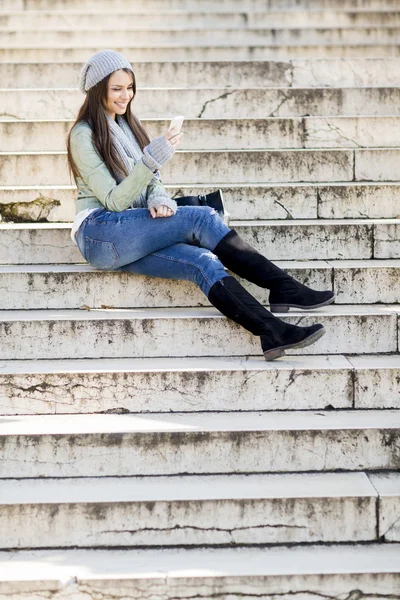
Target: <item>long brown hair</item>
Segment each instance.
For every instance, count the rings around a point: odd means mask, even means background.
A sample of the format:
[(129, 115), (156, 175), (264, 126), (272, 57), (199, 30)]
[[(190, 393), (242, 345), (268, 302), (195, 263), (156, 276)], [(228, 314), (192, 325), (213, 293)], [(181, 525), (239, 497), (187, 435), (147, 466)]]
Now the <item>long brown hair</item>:
[[(70, 178), (73, 177), (76, 185), (80, 173), (73, 159), (70, 144), (70, 138), (72, 130), (76, 124), (82, 121), (86, 121), (91, 127), (94, 146), (104, 161), (111, 174), (116, 173), (123, 177), (127, 176), (128, 172), (125, 165), (120, 158), (112, 143), (112, 140), (106, 115), (103, 107), (107, 101), (108, 89), (108, 82), (112, 74), (110, 74), (93, 87), (88, 90), (84, 102), (79, 110), (77, 118), (66, 138), (67, 156)], [(126, 108), (125, 116), (129, 125), (137, 139), (142, 150), (150, 141), (148, 134), (135, 116), (131, 111), (131, 104), (136, 94), (136, 83), (133, 71), (127, 68), (121, 69), (132, 76), (133, 88), (133, 96)]]

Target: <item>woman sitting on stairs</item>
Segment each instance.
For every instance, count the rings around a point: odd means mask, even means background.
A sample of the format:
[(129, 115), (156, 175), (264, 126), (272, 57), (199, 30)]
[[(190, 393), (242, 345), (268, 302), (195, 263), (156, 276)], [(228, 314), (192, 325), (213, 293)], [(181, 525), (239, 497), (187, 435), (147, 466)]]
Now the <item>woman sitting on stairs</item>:
[(334, 295), (331, 291), (315, 291), (296, 281), (241, 239), (237, 232), (226, 226), (214, 209), (208, 207), (178, 206), (165, 191), (158, 172), (173, 156), (182, 136), (175, 128), (151, 141), (140, 122), (130, 110), (136, 91), (135, 78), (131, 64), (120, 54), (112, 50), (104, 50), (91, 57), (80, 72), (79, 87), (86, 97), (67, 139), (69, 167), (77, 185), (76, 214), (71, 235), (85, 260), (98, 269), (126, 271), (156, 277), (188, 280), (197, 284), (211, 303), (222, 313), (261, 339), (261, 347), (267, 361), (283, 356), (286, 349), (300, 348), (312, 344), (326, 332), (321, 324), (304, 327), (288, 324), (269, 312), (234, 278), (226, 274), (225, 267), (247, 280), (270, 290), (269, 300), (271, 312), (287, 312), (289, 308), (312, 309), (333, 303)]

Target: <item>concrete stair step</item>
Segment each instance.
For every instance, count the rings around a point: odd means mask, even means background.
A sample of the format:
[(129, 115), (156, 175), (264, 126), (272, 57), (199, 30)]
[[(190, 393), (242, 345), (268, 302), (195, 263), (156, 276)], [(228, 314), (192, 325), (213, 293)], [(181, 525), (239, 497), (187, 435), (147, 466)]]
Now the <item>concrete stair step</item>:
[[(253, 119), (264, 119), (270, 117), (298, 117), (310, 115), (326, 117), (341, 115), (357, 116), (396, 115), (400, 113), (400, 91), (399, 87), (319, 88), (273, 88), (233, 89), (227, 87), (207, 89), (159, 88), (140, 89), (133, 105), (135, 114), (141, 118), (168, 118), (181, 113), (184, 105), (186, 118), (220, 119), (222, 113), (225, 119), (248, 119), (250, 114)], [(75, 119), (83, 100), (82, 94), (76, 89), (45, 89), (0, 89), (0, 120), (42, 120), (45, 113), (47, 119)]]
[(371, 482), (374, 486), (378, 493), (380, 498), (379, 531), (380, 538), (388, 542), (395, 542), (400, 540), (400, 504), (398, 498), (400, 487), (400, 473), (397, 472), (392, 475), (386, 473), (376, 474), (370, 477)]
[[(0, 330), (2, 337), (0, 360), (95, 358), (138, 358), (216, 356), (262, 356), (260, 340), (222, 315), (214, 307), (182, 308), (112, 309), (108, 308), (87, 310), (83, 307), (75, 310), (26, 310), (0, 311)], [(294, 311), (283, 317), (287, 322), (304, 326), (319, 323), (324, 325), (327, 333), (317, 342), (306, 348), (288, 351), (288, 354), (361, 354), (392, 353), (398, 351), (398, 323), (399, 305), (332, 305), (309, 313)]]
[[(341, 148), (376, 147), (400, 147), (400, 116), (326, 117), (273, 117), (262, 119), (186, 119), (184, 125), (184, 135), (179, 146), (180, 150), (195, 150), (205, 148), (209, 150), (262, 149)], [(9, 119), (0, 121), (0, 136), (8, 152), (33, 151), (65, 151), (65, 140), (75, 121), (67, 120), (41, 120), (19, 121)], [(169, 119), (142, 119), (142, 123), (148, 132), (151, 138), (165, 134), (169, 125)]]
[[(295, 257), (299, 260), (333, 260), (396, 259), (400, 258), (400, 223), (399, 219), (315, 220), (257, 221), (231, 221), (231, 227), (236, 229), (244, 239), (272, 260), (291, 260)], [(70, 237), (71, 223), (0, 223), (0, 265), (72, 263), (85, 263), (84, 259)]]
[(131, 28), (128, 21), (123, 29), (119, 28), (113, 29), (105, 22), (101, 30), (78, 30), (72, 25), (67, 29), (40, 30), (40, 37), (35, 29), (6, 31), (0, 28), (0, 44), (6, 48), (18, 48), (22, 46), (39, 47), (43, 48), (53, 45), (70, 48), (75, 46), (86, 47), (101, 45), (111, 47), (117, 44), (129, 45), (133, 48), (182, 45), (182, 32), (185, 31), (185, 46), (240, 46), (258, 44), (314, 44), (318, 45), (341, 44), (373, 44), (392, 43), (398, 45), (400, 28), (396, 26), (338, 27), (320, 28), (316, 27), (270, 28), (228, 28), (227, 24), (218, 29), (212, 29), (190, 26), (186, 28), (162, 29), (140, 26)]
[[(305, 10), (321, 10), (325, 9), (332, 10), (371, 10), (378, 11), (387, 10), (392, 11), (398, 8), (398, 0), (333, 0), (268, 0), (220, 0), (217, 4), (211, 0), (202, 0), (201, 4), (196, 0), (147, 0), (145, 12), (155, 11), (156, 12), (169, 10), (199, 12), (209, 11), (213, 13), (224, 12), (228, 13), (241, 11), (248, 12), (293, 10), (295, 14)], [(111, 5), (103, 0), (84, 0), (86, 1), (69, 0), (68, 4), (60, 0), (2, 0), (2, 12), (19, 11), (49, 11), (66, 13), (80, 11), (86, 12), (91, 10), (108, 14)], [(143, 0), (115, 0), (113, 5), (115, 9), (125, 13), (143, 11)]]
[(400, 410), (355, 411), (244, 413), (197, 413), (137, 415), (58, 415), (2, 416), (0, 424), (0, 438), (2, 446), (0, 478), (105, 477), (208, 474), (245, 474), (317, 471), (354, 471), (397, 470), (399, 465)]
[[(287, 61), (226, 61), (175, 63), (167, 60), (153, 63), (137, 63), (136, 49), (132, 47), (132, 57), (128, 53), (126, 58), (135, 64), (135, 73), (137, 86), (166, 87), (170, 90), (172, 82), (175, 87), (219, 87), (230, 86), (236, 88), (260, 87), (307, 88), (330, 87), (336, 88), (393, 86), (397, 88), (400, 75), (400, 62), (395, 58), (370, 58), (294, 59)], [(23, 88), (24, 90), (32, 88), (78, 88), (78, 75), (83, 63), (64, 62), (34, 63), (0, 63), (0, 79), (2, 88)], [(88, 51), (85, 61), (91, 56)], [(80, 104), (83, 96), (79, 93)]]
[(128, 412), (139, 413), (223, 411), (316, 410), (332, 407), (336, 409), (359, 409), (400, 408), (400, 355), (326, 356), (289, 357), (268, 363), (261, 358), (240, 357), (129, 359), (2, 360), (0, 364), (0, 406), (2, 415), (92, 413), (100, 412), (121, 413)]
[[(263, 150), (178, 150), (173, 159), (165, 165), (162, 171), (164, 182), (168, 184), (179, 182), (192, 185), (206, 181), (213, 185), (224, 183), (266, 183), (278, 182), (285, 183), (308, 182), (397, 181), (398, 175), (397, 166), (400, 159), (400, 148), (382, 148), (352, 149), (285, 149)], [(37, 152), (7, 152), (0, 152), (0, 168), (3, 174), (3, 185), (55, 185), (72, 183), (68, 170), (65, 151)]]
[[(226, 205), (233, 220), (258, 220), (268, 216), (271, 220), (314, 219), (335, 219), (352, 218), (361, 219), (378, 218), (393, 219), (400, 215), (397, 201), (400, 193), (399, 182), (389, 183), (384, 182), (374, 183), (365, 182), (357, 183), (332, 184), (325, 183), (317, 184), (220, 184)], [(44, 221), (55, 222), (73, 221), (75, 213), (76, 186), (0, 186), (0, 215), (3, 221), (26, 222)], [(166, 185), (166, 189), (172, 198), (187, 195), (208, 194), (216, 188), (203, 183), (195, 186), (185, 185), (178, 186)]]
[[(172, 477), (117, 478), (13, 479), (2, 481), (0, 495), (1, 510), (0, 521), (2, 533), (0, 548), (18, 549), (88, 547), (221, 546), (231, 546), (296, 543), (377, 541), (378, 529), (377, 514), (379, 495), (365, 473), (303, 473), (305, 474), (176, 476)], [(385, 483), (396, 491), (395, 501), (400, 499), (400, 475), (386, 475)], [(389, 512), (384, 506), (380, 521), (391, 519)]]
[[(55, 595), (74, 594), (77, 599), (82, 591), (94, 597), (99, 596), (104, 600), (113, 600), (117, 594), (129, 598), (138, 593), (149, 598), (160, 596), (186, 600), (188, 589), (202, 597), (210, 597), (218, 590), (219, 595), (242, 597), (256, 593), (267, 597), (300, 594), (305, 598), (331, 595), (349, 597), (355, 589), (363, 589), (367, 595), (391, 595), (400, 593), (399, 555), (400, 544), (383, 544), (314, 545), (286, 547), (186, 549), (54, 550), (0, 552), (0, 590), (8, 598), (29, 597), (29, 600), (42, 600), (44, 588)], [(25, 573), (20, 572), (22, 563)]]
[[(171, 61), (211, 61), (281, 60), (289, 60), (294, 56), (304, 59), (317, 57), (322, 58), (392, 58), (400, 55), (400, 46), (393, 43), (368, 44), (293, 45), (267, 45), (263, 44), (247, 46), (199, 46), (149, 47), (140, 47), (134, 49), (126, 47), (118, 47), (118, 51), (124, 55), (135, 55), (135, 61), (161, 61), (167, 59)], [(11, 62), (16, 63), (29, 62), (34, 63), (56, 61), (63, 62), (67, 60), (74, 62), (85, 62), (90, 56), (103, 49), (101, 45), (97, 47), (83, 48), (38, 47), (0, 48), (0, 62)], [(120, 46), (120, 44), (113, 44), (113, 48)]]
[[(209, 306), (208, 300), (198, 287), (189, 282), (154, 278), (114, 271), (99, 271), (89, 265), (51, 265), (20, 265), (0, 266), (0, 288), (3, 292), (0, 301), (0, 310), (65, 309), (74, 309), (84, 305), (94, 309), (109, 306), (115, 308), (147, 308)], [(397, 284), (400, 276), (400, 259), (395, 260), (311, 261), (288, 261), (275, 263), (298, 280), (316, 289), (332, 289), (336, 295), (335, 304), (371, 304), (378, 303), (391, 304), (400, 303), (400, 291)], [(269, 292), (245, 281), (240, 281), (262, 304), (269, 304)]]
[[(79, 30), (103, 30), (106, 23), (107, 29), (120, 29), (121, 20), (125, 21), (131, 30), (151, 29), (156, 30), (180, 29), (184, 31), (190, 28), (195, 28), (211, 30), (226, 28), (244, 29), (293, 27), (294, 18), (293, 11), (284, 11), (242, 12), (224, 12), (220, 13), (176, 11), (177, 10), (149, 12), (142, 6), (139, 12), (125, 12), (118, 14), (110, 12), (100, 14), (68, 11), (68, 13), (36, 11), (13, 11), (0, 13), (0, 31), (16, 31)], [(400, 26), (400, 13), (396, 11), (381, 10), (373, 11), (369, 10), (363, 11), (343, 10), (339, 11), (325, 10), (315, 10), (311, 11), (298, 11), (295, 16), (296, 28), (315, 27), (335, 28), (342, 27), (357, 27)]]

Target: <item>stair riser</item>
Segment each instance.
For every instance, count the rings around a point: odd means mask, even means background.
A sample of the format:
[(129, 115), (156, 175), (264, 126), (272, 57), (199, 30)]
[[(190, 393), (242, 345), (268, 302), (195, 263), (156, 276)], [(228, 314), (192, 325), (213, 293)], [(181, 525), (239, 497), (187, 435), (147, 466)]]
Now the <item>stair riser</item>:
[(209, 432), (131, 433), (14, 436), (8, 435), (2, 438), (2, 462), (0, 468), (0, 478), (159, 475), (182, 474), (241, 473), (315, 471), (398, 469), (400, 465), (399, 444), (400, 430), (361, 429), (329, 431), (322, 430), (304, 431)]
[[(8, 273), (0, 271), (0, 287), (3, 293), (0, 299), (0, 310), (59, 309), (73, 309), (85, 305), (94, 308), (99, 308), (103, 305), (119, 308), (174, 307), (209, 306), (208, 300), (198, 287), (189, 282), (162, 280), (124, 273), (96, 272), (62, 273), (57, 272), (29, 273)], [(316, 289), (333, 289), (336, 294), (335, 304), (369, 304), (382, 303), (387, 304), (400, 303), (400, 291), (397, 285), (400, 277), (400, 266), (396, 268), (341, 268), (335, 264), (334, 270), (327, 264), (325, 268), (317, 269), (285, 269), (298, 280)], [(242, 280), (242, 284), (263, 304), (268, 304), (269, 292)]]
[[(393, 43), (379, 45), (375, 44), (335, 45), (286, 45), (231, 46), (227, 47), (221, 46), (197, 46), (140, 48), (114, 46), (116, 50), (126, 56), (135, 56), (135, 61), (161, 61), (167, 59), (171, 61), (216, 61), (281, 60), (289, 60), (294, 56), (304, 59), (317, 57), (322, 58), (369, 58), (373, 56), (377, 58), (392, 58), (400, 55), (400, 46)], [(46, 63), (55, 61), (85, 62), (90, 56), (103, 49), (101, 45), (95, 47), (79, 48), (0, 48), (0, 62), (42, 62)]]
[(386, 366), (377, 367), (375, 357), (366, 365), (361, 364), (362, 360), (351, 357), (347, 360), (341, 356), (329, 358), (328, 364), (317, 365), (308, 358), (308, 369), (292, 359), (293, 367), (279, 363), (269, 363), (268, 370), (204, 370), (199, 360), (187, 370), (173, 370), (158, 362), (153, 365), (153, 370), (141, 371), (137, 364), (134, 372), (132, 364), (126, 365), (119, 359), (114, 372), (102, 362), (84, 367), (64, 365), (56, 373), (46, 372), (46, 368), (38, 372), (30, 372), (31, 364), (17, 373), (0, 375), (0, 396), (1, 414), (7, 415), (95, 413), (122, 409), (133, 413), (170, 412), (223, 411), (306, 410), (317, 410), (332, 406), (336, 408), (358, 408), (363, 409), (400, 408), (400, 368), (385, 359)]
[[(254, 118), (263, 119), (267, 117), (297, 117), (309, 114), (311, 105), (313, 116), (341, 115), (400, 115), (400, 90), (389, 87), (378, 88), (314, 89), (250, 89), (234, 90), (219, 87), (218, 89), (169, 89), (167, 95), (164, 90), (150, 89), (139, 90), (137, 98), (132, 106), (133, 111), (143, 118), (164, 118), (179, 114), (185, 105), (186, 118), (221, 118), (222, 113), (226, 119), (247, 119), (250, 115)], [(50, 89), (53, 83), (49, 82), (50, 88), (25, 90), (0, 90), (1, 104), (3, 108), (0, 117), (16, 119), (69, 119), (74, 121), (83, 100), (82, 94), (75, 89), (56, 90)]]
[(2, 507), (0, 525), (2, 532), (0, 548), (93, 547), (177, 546), (240, 545), (321, 542), (376, 541), (376, 499), (372, 497), (339, 498), (294, 498), (190, 501), (87, 503), (75, 504), (7, 505)]
[[(280, 62), (271, 61), (267, 62), (219, 62), (209, 57), (212, 62), (201, 62), (176, 64), (165, 60), (151, 64), (145, 63), (137, 63), (136, 51), (133, 47), (132, 54), (125, 57), (135, 65), (135, 77), (138, 88), (147, 87), (196, 87), (204, 88), (205, 84), (210, 87), (262, 88), (273, 87), (293, 88), (340, 87), (357, 87), (397, 86), (400, 76), (400, 64), (396, 58), (358, 59), (297, 59)], [(76, 63), (67, 62), (42, 64), (26, 64), (0, 63), (1, 88), (51, 88), (78, 88), (79, 73), (83, 65), (80, 61)], [(79, 93), (80, 101), (84, 97)], [(87, 55), (85, 60), (91, 57)]]
[(387, 542), (393, 542), (400, 541), (400, 519), (399, 498), (393, 495), (390, 495), (380, 499), (380, 507), (381, 509), (379, 521), (379, 531), (380, 535), (384, 536), (384, 540)]
[[(290, 575), (262, 575), (240, 576), (213, 574), (214, 569), (209, 569), (213, 573), (205, 576), (183, 575), (179, 572), (178, 577), (170, 576), (167, 568), (161, 575), (126, 576), (119, 578), (115, 576), (105, 579), (96, 578), (90, 574), (78, 576), (77, 594), (73, 600), (80, 600), (81, 590), (95, 598), (100, 597), (104, 600), (114, 600), (116, 596), (124, 594), (124, 598), (134, 598), (134, 594), (149, 597), (166, 597), (171, 596), (177, 600), (187, 600), (187, 589), (195, 589), (197, 594), (206, 599), (216, 594), (234, 598), (242, 598), (254, 595), (254, 589), (263, 591), (262, 600), (270, 600), (278, 596), (289, 598), (292, 594), (304, 595), (304, 590), (311, 590), (309, 597), (334, 595), (348, 598), (356, 588), (364, 590), (370, 595), (391, 595), (400, 593), (400, 580), (397, 570), (394, 566), (389, 574), (382, 569), (377, 573), (349, 573), (314, 575), (310, 574)], [(7, 600), (43, 600), (43, 588), (59, 594), (61, 589), (70, 595), (71, 582), (49, 581), (43, 574), (40, 581), (23, 581), (13, 580), (0, 583), (0, 590), (5, 592)], [(41, 565), (40, 557), (31, 569)], [(13, 565), (15, 572), (20, 566), (19, 561)], [(10, 568), (10, 564), (6, 564), (7, 572)], [(75, 560), (76, 552), (74, 552), (72, 560)], [(17, 554), (16, 561), (21, 559)], [(10, 562), (7, 556), (4, 561)], [(41, 591), (36, 591), (39, 586)], [(60, 556), (56, 553), (56, 559)], [(285, 556), (281, 559), (285, 562)]]
[(376, 408), (400, 408), (400, 371), (397, 367), (388, 369), (381, 369), (375, 368), (375, 365), (371, 364), (366, 368), (356, 370), (354, 381), (354, 390), (355, 406), (359, 408), (371, 409)]
[[(0, 359), (5, 360), (15, 359), (102, 358), (119, 358), (207, 356), (243, 356), (261, 356), (259, 339), (215, 312), (215, 317), (209, 317), (185, 319), (165, 317), (161, 319), (116, 319), (111, 312), (107, 320), (91, 320), (91, 314), (82, 310), (82, 318), (51, 320), (12, 321), (3, 316), (0, 325), (1, 338)], [(365, 354), (397, 351), (397, 314), (389, 311), (380, 313), (361, 315), (348, 314), (338, 315), (323, 313), (285, 317), (288, 322), (304, 326), (320, 322), (325, 326), (327, 333), (317, 342), (303, 349), (291, 350), (287, 354)], [(227, 353), (227, 340), (229, 340), (229, 350)]]
[[(233, 226), (247, 242), (251, 243), (261, 252), (272, 260), (313, 260), (390, 258), (395, 259), (400, 258), (400, 226), (395, 224), (329, 224), (329, 222), (303, 225), (288, 225), (281, 223), (272, 225), (248, 226), (233, 222)], [(0, 225), (0, 264), (43, 264), (66, 263), (84, 263), (85, 260), (71, 240), (69, 228), (55, 229), (12, 229)]]
[[(305, 181), (309, 182), (394, 181), (398, 178), (397, 166), (400, 156), (400, 149), (376, 149), (352, 150), (304, 150), (215, 151), (179, 151), (163, 169), (163, 179), (165, 183), (201, 184), (206, 181), (212, 184), (228, 183), (299, 182)], [(65, 153), (15, 154), (4, 153), (0, 157), (0, 170), (3, 185), (69, 185), (73, 182), (69, 175)], [(25, 174), (21, 182), (21, 173)]]
[[(117, 372), (77, 373), (0, 375), (0, 402), (2, 414), (49, 414), (101, 412), (123, 408), (131, 412), (168, 412), (282, 410), (297, 408), (303, 410), (323, 409), (329, 405), (339, 408), (352, 408), (353, 398), (350, 365), (341, 359), (337, 369), (278, 369), (254, 371), (202, 371), (196, 370), (177, 372), (172, 371), (152, 372)], [(381, 374), (381, 390), (385, 391), (387, 400), (396, 398), (396, 381), (389, 371)]]
[(192, 46), (204, 45), (225, 46), (237, 46), (271, 44), (358, 44), (376, 44), (389, 43), (398, 44), (399, 38), (399, 31), (398, 27), (342, 28), (316, 29), (309, 28), (293, 29), (229, 29), (225, 26), (212, 30), (189, 27), (183, 31), (161, 31), (150, 28), (146, 30), (142, 25), (141, 30), (113, 30), (104, 23), (102, 31), (83, 31), (75, 30), (72, 26), (69, 30), (41, 31), (39, 40), (36, 31), (14, 31), (8, 32), (0, 30), (0, 44), (6, 48), (17, 48), (24, 45), (38, 46), (42, 47), (54, 45), (69, 47), (73, 47), (78, 45), (89, 48), (103, 44), (108, 47), (118, 45), (130, 45), (133, 50), (137, 47), (146, 47), (177, 45), (182, 44), (182, 35), (185, 34), (185, 45)]
[[(210, 150), (261, 149), (291, 148), (298, 149), (306, 148), (371, 147), (400, 147), (400, 117), (381, 117), (337, 118), (333, 117), (315, 118), (276, 118), (259, 120), (247, 119), (243, 121), (229, 120), (187, 120), (184, 125), (184, 133), (179, 148), (183, 150), (194, 150), (205, 149)], [(74, 121), (22, 122), (15, 121), (4, 123), (0, 122), (0, 136), (8, 152), (48, 152), (65, 150), (65, 141)], [(166, 134), (170, 121), (141, 120), (151, 138)]]
[[(237, 12), (214, 14), (197, 12), (193, 13), (180, 12), (155, 14), (146, 14), (143, 5), (139, 13), (129, 15), (128, 26), (132, 29), (150, 29), (157, 30), (198, 28), (212, 30), (226, 28), (246, 29), (257, 28), (272, 28), (293, 27), (293, 12), (265, 12), (251, 13)], [(126, 18), (126, 13), (117, 14), (110, 12), (104, 15), (95, 14), (68, 14), (67, 24), (64, 16), (53, 12), (26, 15), (14, 14), (0, 14), (0, 26), (1, 30), (45, 31), (50, 30), (90, 30), (119, 29), (121, 25), (121, 17)], [(377, 11), (373, 12), (367, 11), (363, 12), (325, 11), (304, 13), (299, 11), (296, 15), (295, 21), (296, 27), (356, 27), (400, 26), (400, 16), (398, 12)]]
[[(393, 567), (390, 574), (381, 569), (378, 573), (348, 573), (316, 575), (309, 574), (291, 575), (262, 575), (240, 576), (212, 574), (205, 576), (183, 575), (179, 572), (177, 577), (169, 575), (168, 568), (160, 574), (125, 576), (121, 578), (115, 576), (108, 578), (95, 578), (92, 574), (79, 575), (74, 600), (80, 600), (82, 588), (83, 594), (100, 597), (104, 600), (114, 600), (116, 596), (123, 594), (125, 598), (134, 598), (134, 593), (147, 597), (166, 597), (171, 596), (177, 600), (187, 600), (187, 589), (195, 589), (197, 594), (204, 598), (211, 597), (217, 593), (226, 597), (239, 598), (254, 595), (254, 589), (263, 591), (262, 600), (270, 600), (278, 596), (290, 598), (292, 594), (304, 595), (304, 590), (310, 590), (311, 596), (334, 596), (350, 597), (355, 589), (365, 590), (368, 595), (391, 595), (400, 593), (400, 580), (397, 569)], [(52, 593), (59, 594), (61, 590), (70, 595), (71, 582), (50, 581), (43, 574), (38, 581), (19, 581), (15, 578), (11, 581), (0, 582), (0, 591), (6, 595), (7, 600), (42, 600), (44, 587)], [(30, 569), (42, 567), (40, 556)], [(9, 558), (5, 557), (7, 573), (11, 567)], [(20, 562), (12, 564), (16, 573), (20, 567)], [(16, 561), (25, 559), (17, 554)], [(70, 559), (75, 561), (76, 551)], [(56, 552), (56, 561), (60, 555)], [(62, 573), (67, 573), (66, 567)]]
[[(18, 309), (71, 308), (78, 308), (83, 305), (99, 308), (103, 305), (125, 308), (201, 306), (210, 306), (206, 297), (197, 286), (189, 282), (159, 279), (126, 273), (94, 271), (74, 273), (45, 272), (41, 273), (5, 273), (0, 271), (0, 289), (4, 292), (0, 298), (0, 310)], [(327, 264), (320, 269), (286, 269), (291, 275), (317, 289), (332, 289), (333, 270)], [(246, 288), (264, 304), (268, 303), (269, 291), (243, 281)], [(394, 274), (390, 273), (385, 289), (386, 293), (399, 298), (400, 291), (390, 289), (390, 284), (400, 273), (400, 268)], [(375, 288), (375, 297), (384, 291)], [(380, 276), (378, 284), (386, 279)], [(369, 290), (371, 296), (374, 290)], [(358, 303), (357, 298), (352, 301)]]
[[(302, 219), (332, 219), (397, 218), (399, 211), (397, 204), (400, 190), (397, 184), (383, 184), (317, 185), (289, 185), (279, 184), (229, 187), (228, 185), (221, 186), (227, 208), (233, 220), (256, 220), (268, 218), (273, 220)], [(26, 222), (46, 221), (53, 222), (64, 222), (73, 221), (75, 214), (76, 187), (71, 186), (66, 189), (60, 187), (24, 188), (26, 189), (0, 188), (0, 211), (3, 221)], [(217, 188), (203, 184), (195, 186), (166, 186), (167, 192), (173, 197), (211, 193)]]
[[(202, 0), (201, 11), (220, 12), (253, 11), (273, 11), (290, 9), (303, 10), (319, 10), (323, 9), (332, 10), (332, 2), (328, 0), (277, 0), (228, 0), (220, 0), (217, 4), (211, 0)], [(82, 10), (82, 2), (77, 0), (71, 0), (67, 3), (62, 0), (55, 1), (51, 0), (3, 0), (2, 11), (9, 11), (23, 10), (32, 11), (36, 10), (47, 11), (61, 11), (65, 12)], [(334, 4), (335, 10), (352, 10), (356, 9), (367, 10), (395, 10), (398, 6), (396, 0), (336, 0)], [(197, 0), (152, 0), (146, 3), (146, 10), (153, 11), (175, 10), (180, 11), (199, 11), (199, 5)], [(113, 5), (114, 9), (126, 12), (132, 11), (137, 12), (143, 10), (143, 0), (115, 0)], [(83, 6), (86, 11), (91, 9), (108, 13), (111, 5), (103, 0), (87, 0)]]

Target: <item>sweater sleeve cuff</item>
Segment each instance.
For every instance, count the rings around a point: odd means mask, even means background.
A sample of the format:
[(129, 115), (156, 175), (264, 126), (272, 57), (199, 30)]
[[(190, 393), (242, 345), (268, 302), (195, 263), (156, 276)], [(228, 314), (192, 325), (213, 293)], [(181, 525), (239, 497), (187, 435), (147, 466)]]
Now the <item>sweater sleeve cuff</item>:
[(143, 150), (143, 154), (142, 161), (146, 167), (147, 167), (154, 173), (155, 173), (160, 169), (161, 169), (162, 164), (161, 166), (151, 155), (146, 148)]
[(167, 196), (161, 195), (153, 195), (155, 196), (150, 196), (148, 199), (148, 208), (156, 208), (162, 205), (165, 205), (169, 207), (173, 212), (175, 214), (177, 210), (177, 205), (176, 201), (172, 199)]

